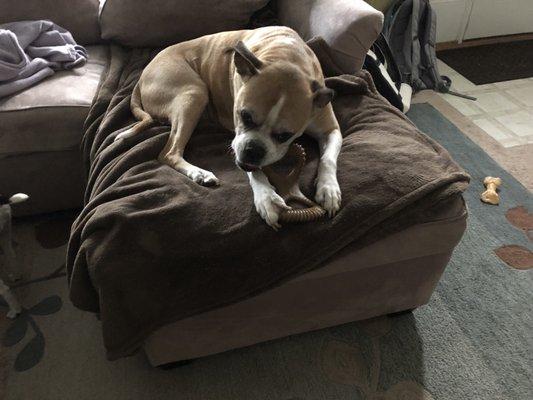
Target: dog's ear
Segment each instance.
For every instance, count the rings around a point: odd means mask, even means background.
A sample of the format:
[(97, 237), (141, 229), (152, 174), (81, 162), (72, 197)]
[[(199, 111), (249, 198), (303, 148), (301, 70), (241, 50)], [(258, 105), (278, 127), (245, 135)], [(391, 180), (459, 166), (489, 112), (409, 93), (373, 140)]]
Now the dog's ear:
[(250, 76), (254, 75), (258, 73), (263, 64), (255, 55), (252, 51), (247, 48), (245, 44), (241, 41), (239, 41), (236, 46), (231, 49), (234, 51), (234, 62), (238, 73), (242, 76)]
[(315, 107), (322, 108), (326, 106), (333, 99), (335, 94), (334, 90), (327, 88), (323, 87), (317, 80), (313, 80), (311, 84), (311, 89), (313, 93), (313, 103)]

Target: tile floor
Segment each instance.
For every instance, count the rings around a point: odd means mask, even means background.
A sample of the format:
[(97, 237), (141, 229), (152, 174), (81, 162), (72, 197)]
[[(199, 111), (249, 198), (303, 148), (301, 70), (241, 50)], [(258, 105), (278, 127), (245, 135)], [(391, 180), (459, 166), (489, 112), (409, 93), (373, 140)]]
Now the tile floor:
[(452, 81), (452, 88), (456, 91), (477, 97), (477, 101), (473, 101), (446, 94), (440, 94), (444, 99), (462, 114), (472, 121), (505, 148), (529, 144), (533, 144), (533, 77), (524, 79), (481, 85), (475, 85), (439, 59), (439, 69), (441, 74), (449, 76)]

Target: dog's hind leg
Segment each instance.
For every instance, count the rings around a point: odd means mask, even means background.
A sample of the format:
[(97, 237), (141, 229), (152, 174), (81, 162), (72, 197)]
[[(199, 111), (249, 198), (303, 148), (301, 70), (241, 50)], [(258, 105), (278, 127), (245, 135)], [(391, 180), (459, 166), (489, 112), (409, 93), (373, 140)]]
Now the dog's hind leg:
[(209, 100), (207, 87), (198, 75), (194, 72), (187, 74), (188, 79), (186, 84), (181, 85), (178, 89), (178, 95), (175, 97), (170, 105), (170, 112), (171, 132), (168, 141), (159, 156), (159, 161), (170, 166), (197, 183), (206, 186), (213, 186), (218, 185), (219, 181), (213, 173), (193, 165), (186, 161), (183, 157), (184, 150)]
[(139, 121), (130, 128), (122, 132), (116, 136), (114, 140), (117, 141), (121, 139), (126, 139), (139, 133), (155, 124), (155, 122), (151, 115), (144, 111), (142, 107), (140, 89), (139, 83), (137, 83), (134, 88), (131, 98), (130, 104), (131, 110), (133, 114)]

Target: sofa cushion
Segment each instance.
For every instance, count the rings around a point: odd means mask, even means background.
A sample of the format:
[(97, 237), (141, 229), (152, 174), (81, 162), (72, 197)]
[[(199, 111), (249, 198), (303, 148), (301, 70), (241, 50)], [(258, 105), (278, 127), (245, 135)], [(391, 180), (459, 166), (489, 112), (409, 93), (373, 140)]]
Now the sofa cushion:
[(112, 40), (124, 45), (134, 47), (161, 47), (208, 34), (229, 30), (241, 29), (247, 24), (252, 14), (267, 4), (269, 0), (227, 0), (223, 1), (201, 0), (190, 1), (184, 0), (105, 0), (100, 12), (100, 19), (102, 34), (102, 38)]
[(306, 40), (319, 36), (325, 40), (333, 52), (334, 60), (343, 72), (351, 74), (361, 69), (367, 52), (381, 31), (383, 23), (383, 14), (362, 0), (278, 0), (278, 10), (280, 22), (294, 29)]
[(60, 71), (36, 85), (16, 94), (0, 100), (0, 157), (8, 155), (36, 152), (55, 151), (71, 149), (79, 146), (84, 121), (95, 94), (101, 77), (106, 67), (109, 56), (107, 46), (87, 46), (89, 57), (87, 64), (83, 67), (67, 71)]
[(26, 20), (50, 20), (71, 32), (75, 40), (80, 44), (94, 44), (100, 42), (100, 30), (98, 20), (98, 0), (2, 0), (1, 5), (0, 20), (0, 24), (17, 21)]

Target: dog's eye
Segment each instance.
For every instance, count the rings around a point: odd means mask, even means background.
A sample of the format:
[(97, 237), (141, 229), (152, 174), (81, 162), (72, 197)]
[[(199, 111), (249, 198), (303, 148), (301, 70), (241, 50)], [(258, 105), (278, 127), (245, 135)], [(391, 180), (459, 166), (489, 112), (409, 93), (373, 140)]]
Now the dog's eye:
[(273, 136), (276, 141), (280, 143), (283, 143), (289, 140), (293, 135), (293, 133), (289, 132), (284, 132), (280, 133), (273, 133)]
[(246, 128), (252, 128), (257, 126), (257, 125), (254, 121), (252, 116), (250, 112), (246, 110), (241, 110), (240, 114), (243, 123)]

